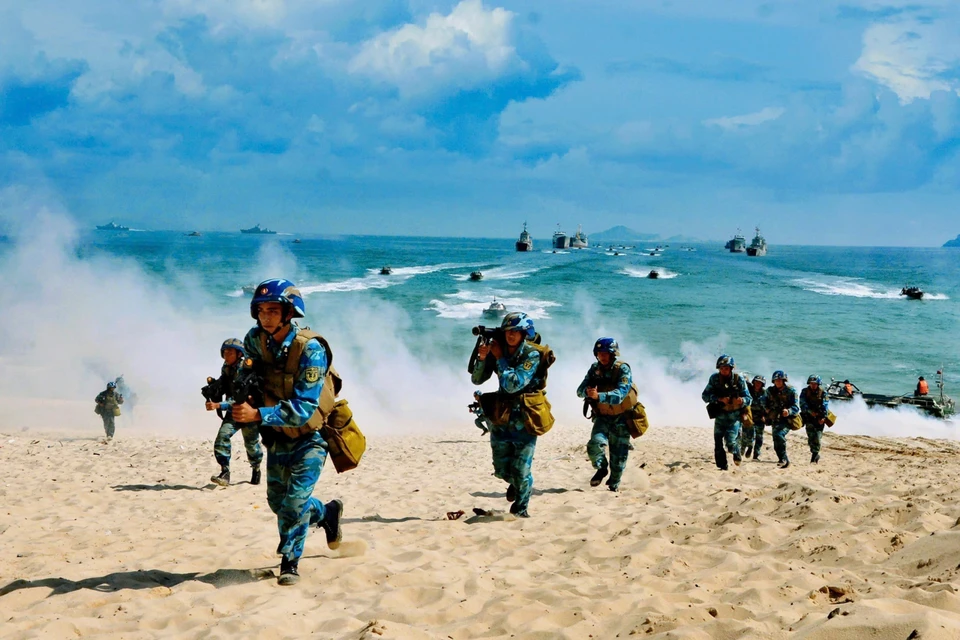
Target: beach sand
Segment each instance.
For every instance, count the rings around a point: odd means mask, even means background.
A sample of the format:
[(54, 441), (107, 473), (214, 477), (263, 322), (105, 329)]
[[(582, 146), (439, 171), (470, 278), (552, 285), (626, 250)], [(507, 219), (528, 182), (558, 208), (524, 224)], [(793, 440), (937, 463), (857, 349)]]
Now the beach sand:
[[(506, 511), (505, 484), (493, 477), (488, 440), (471, 426), (440, 435), (372, 437), (360, 469), (338, 476), (329, 462), (314, 494), (323, 501), (338, 497), (345, 502), (343, 546), (329, 551), (320, 532), (311, 532), (300, 566), (301, 583), (279, 588), (276, 521), (265, 500), (265, 486), (251, 486), (239, 434), (234, 440), (233, 487), (214, 487), (212, 440), (131, 435), (118, 426), (118, 438), (108, 445), (87, 434), (5, 430), (0, 439), (0, 637), (6, 638), (447, 638), (791, 638), (835, 640), (960, 638), (960, 510), (956, 503), (960, 446), (957, 442), (826, 435), (821, 465), (810, 465), (803, 431), (790, 435), (791, 469), (777, 470), (768, 433), (763, 459), (722, 473), (712, 463), (712, 433), (706, 429), (655, 427), (637, 442), (619, 494), (587, 485), (593, 472), (585, 456), (588, 427), (559, 426), (539, 441), (534, 467), (535, 489), (528, 521), (505, 516), (471, 518), (473, 508)], [(460, 520), (446, 520), (446, 512), (466, 511)]]

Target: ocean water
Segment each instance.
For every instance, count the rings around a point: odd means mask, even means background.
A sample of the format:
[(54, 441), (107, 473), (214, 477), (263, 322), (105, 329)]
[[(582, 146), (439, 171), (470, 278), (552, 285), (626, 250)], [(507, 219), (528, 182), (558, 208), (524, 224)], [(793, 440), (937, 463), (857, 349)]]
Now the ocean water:
[[(659, 256), (644, 255), (644, 244), (614, 256), (606, 247), (551, 252), (548, 240), (537, 238), (534, 253), (515, 253), (512, 239), (359, 237), (267, 236), (210, 233), (193, 238), (174, 232), (104, 233), (81, 231), (46, 240), (23, 236), (0, 247), (0, 272), (9, 278), (57, 281), (33, 310), (54, 317), (81, 336), (85, 345), (51, 358), (71, 358), (55, 365), (77, 379), (61, 391), (70, 398), (97, 388), (113, 372), (124, 372), (149, 402), (189, 406), (205, 372), (216, 374), (219, 341), (232, 335), (240, 337), (250, 325), (249, 298), (240, 288), (270, 277), (286, 277), (298, 283), (308, 306), (307, 324), (329, 337), (352, 404), (366, 410), (380, 432), (471, 423), (464, 407), (472, 389), (464, 367), (474, 342), (470, 328), (493, 323), (481, 313), (493, 299), (530, 314), (559, 359), (551, 373), (549, 392), (558, 414), (564, 420), (582, 419), (575, 389), (592, 358), (591, 345), (601, 334), (618, 338), (655, 423), (708, 425), (699, 394), (719, 352), (734, 355), (741, 370), (768, 376), (775, 369), (785, 369), (799, 389), (809, 374), (852, 380), (867, 392), (907, 393), (921, 374), (931, 381), (943, 366), (948, 393), (960, 397), (960, 250), (773, 246), (764, 258), (728, 253), (718, 244), (693, 245), (693, 252), (672, 245)], [(953, 424), (927, 420), (908, 411), (868, 411), (862, 406), (843, 407), (849, 432), (953, 436)], [(6, 364), (33, 352), (9, 343), (0, 352)], [(920, 285), (928, 295), (920, 302), (897, 295), (904, 285)], [(6, 293), (0, 299), (24, 311), (32, 308)], [(485, 278), (470, 282), (469, 272), (480, 269)], [(655, 267), (662, 275), (657, 281), (645, 277)], [(51, 330), (45, 322), (31, 328), (35, 332)], [(392, 275), (379, 275), (383, 265), (392, 266)], [(50, 390), (30, 389), (36, 397)], [(5, 334), (16, 331), (6, 320)]]

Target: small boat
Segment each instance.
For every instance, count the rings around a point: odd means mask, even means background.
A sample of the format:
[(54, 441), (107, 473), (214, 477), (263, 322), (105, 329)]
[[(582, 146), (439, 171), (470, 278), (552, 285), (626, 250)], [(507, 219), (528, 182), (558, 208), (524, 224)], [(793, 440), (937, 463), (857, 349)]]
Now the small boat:
[(483, 279), (483, 275), (481, 271), (477, 270), (479, 271), (474, 271), (470, 273), (469, 279), (472, 281), (479, 281)]
[(517, 242), (515, 243), (516, 251), (521, 252), (528, 252), (533, 250), (533, 241), (531, 236), (527, 230), (527, 224), (525, 221), (524, 224), (523, 229)]
[(261, 234), (272, 235), (277, 233), (276, 231), (270, 230), (267, 228), (262, 228), (258, 223), (253, 227), (246, 229), (241, 229), (239, 233), (246, 234)]
[(755, 227), (756, 234), (751, 243), (746, 249), (747, 255), (753, 257), (761, 257), (766, 255), (767, 251), (767, 243), (764, 237), (761, 235), (759, 227)]
[(379, 274), (382, 275), (388, 275), (392, 274), (392, 267), (388, 266), (384, 266), (380, 269)]
[(300, 244), (302, 243), (301, 239), (297, 238), (292, 241), (293, 244)]
[(903, 287), (899, 295), (906, 296), (910, 299), (919, 300), (923, 298), (924, 293), (919, 287), (911, 286), (911, 287)]
[(200, 232), (194, 231), (193, 232), (186, 234), (184, 234), (188, 237), (201, 237), (202, 234)]
[(121, 225), (117, 225), (112, 221), (105, 225), (97, 225), (96, 228), (99, 231), (118, 231), (120, 232), (125, 231), (129, 231), (129, 227)]
[(832, 401), (849, 401), (858, 398), (862, 399), (868, 407), (882, 407), (895, 409), (905, 405), (911, 406), (936, 418), (945, 419), (955, 414), (955, 401), (944, 393), (943, 369), (939, 369), (937, 373), (937, 385), (939, 389), (939, 395), (932, 395), (916, 396), (913, 391), (899, 396), (863, 392), (855, 385), (846, 380), (842, 382), (832, 379), (826, 390), (827, 397)]
[(507, 311), (505, 305), (494, 298), (493, 302), (483, 311), (483, 316), (495, 318), (505, 315)]
[(657, 270), (652, 270), (648, 273), (647, 278), (652, 279), (657, 279), (661, 276)]

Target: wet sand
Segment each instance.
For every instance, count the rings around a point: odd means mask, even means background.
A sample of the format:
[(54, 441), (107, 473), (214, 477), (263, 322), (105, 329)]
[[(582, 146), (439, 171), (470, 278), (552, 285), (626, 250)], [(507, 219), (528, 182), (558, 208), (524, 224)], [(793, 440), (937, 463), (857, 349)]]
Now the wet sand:
[[(337, 552), (327, 549), (321, 532), (311, 532), (300, 566), (302, 580), (296, 587), (277, 586), (276, 522), (265, 501), (265, 486), (251, 486), (239, 435), (234, 440), (233, 487), (214, 487), (212, 440), (131, 435), (118, 428), (118, 440), (104, 445), (92, 434), (8, 430), (0, 436), (0, 626), (3, 638), (454, 638), (754, 638), (853, 639), (960, 638), (960, 509), (957, 505), (960, 444), (950, 441), (825, 435), (821, 465), (810, 465), (802, 432), (790, 435), (791, 469), (777, 470), (768, 433), (763, 459), (723, 473), (712, 462), (712, 433), (705, 429), (655, 427), (637, 442), (619, 494), (587, 485), (593, 472), (584, 454), (588, 427), (558, 427), (540, 440), (534, 465), (535, 489), (528, 521), (506, 516), (505, 484), (493, 478), (488, 441), (470, 426), (439, 436), (372, 437), (361, 468), (338, 477), (329, 462), (314, 495), (321, 499), (341, 498), (345, 502), (344, 543)], [(496, 510), (493, 517), (471, 517), (473, 508)], [(467, 514), (451, 522), (444, 514), (461, 510)]]

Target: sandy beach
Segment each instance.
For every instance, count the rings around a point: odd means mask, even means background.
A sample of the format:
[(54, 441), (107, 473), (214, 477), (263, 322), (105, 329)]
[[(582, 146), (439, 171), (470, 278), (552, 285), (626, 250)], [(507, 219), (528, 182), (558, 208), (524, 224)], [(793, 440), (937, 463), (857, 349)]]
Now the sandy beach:
[[(711, 433), (706, 429), (656, 427), (637, 442), (619, 494), (587, 486), (592, 472), (584, 454), (588, 428), (560, 426), (540, 440), (534, 465), (535, 489), (529, 521), (505, 516), (504, 483), (493, 478), (488, 441), (470, 426), (431, 436), (372, 437), (361, 468), (338, 477), (329, 462), (314, 495), (345, 502), (344, 544), (332, 552), (316, 532), (309, 537), (297, 587), (277, 586), (276, 521), (266, 505), (264, 486), (251, 486), (238, 435), (234, 447), (234, 486), (219, 489), (208, 481), (215, 468), (211, 440), (119, 434), (113, 443), (103, 444), (92, 434), (5, 430), (0, 439), (3, 480), (0, 484), (0, 635), (4, 638), (453, 638), (791, 638), (839, 640), (960, 638), (960, 510), (956, 505), (960, 444), (950, 441), (825, 435), (822, 464), (809, 466), (802, 432), (790, 436), (792, 467), (777, 471), (768, 435), (764, 459), (724, 473), (713, 467)], [(474, 508), (499, 511), (491, 517), (472, 517)], [(446, 512), (466, 511), (460, 520), (446, 520)]]

